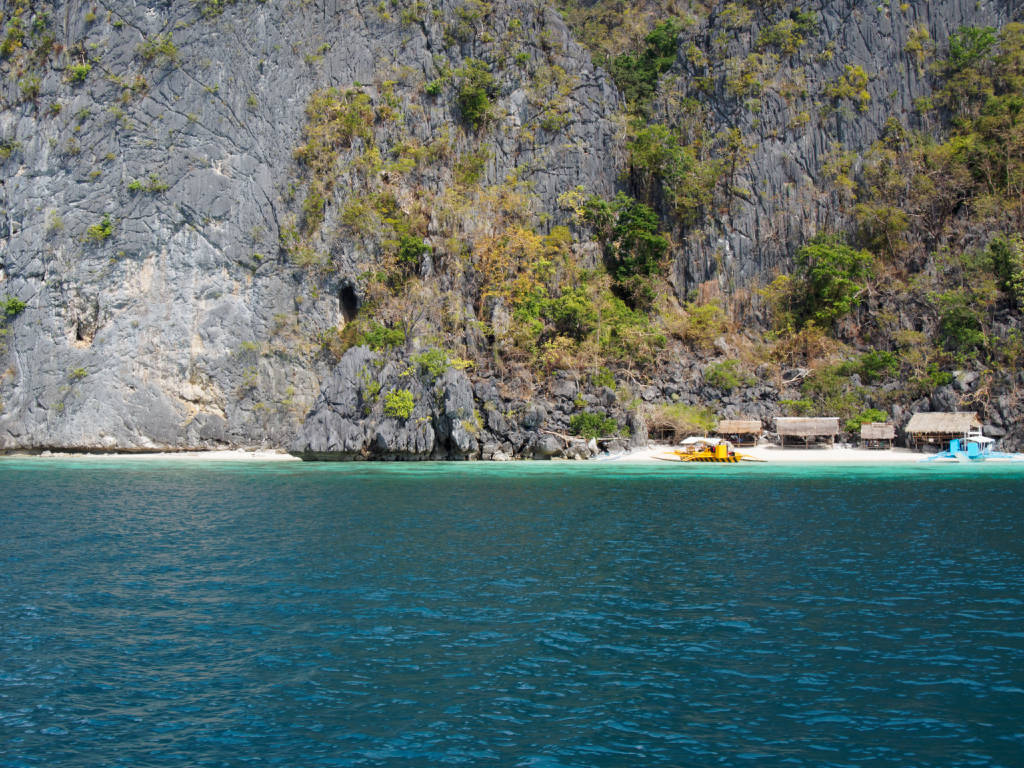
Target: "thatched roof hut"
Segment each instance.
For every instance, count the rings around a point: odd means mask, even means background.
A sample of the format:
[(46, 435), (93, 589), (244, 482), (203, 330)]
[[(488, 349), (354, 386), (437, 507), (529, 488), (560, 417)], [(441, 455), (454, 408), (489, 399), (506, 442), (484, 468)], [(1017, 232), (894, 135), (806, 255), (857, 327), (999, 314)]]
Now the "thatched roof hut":
[(982, 425), (977, 413), (973, 412), (924, 412), (914, 413), (904, 430), (915, 445), (926, 443), (936, 444), (942, 446), (953, 439), (964, 438), (970, 434), (979, 432)]
[(720, 434), (759, 434), (763, 428), (760, 420), (754, 419), (723, 419), (719, 423), (715, 431)]
[(834, 443), (835, 436), (839, 433), (839, 417), (776, 417), (776, 429), (784, 447), (786, 436), (803, 438), (805, 443), (825, 437), (829, 438), (830, 443)]
[(871, 423), (864, 423), (861, 425), (860, 434), (862, 440), (891, 440), (895, 439), (895, 425), (888, 423), (873, 422)]
[(722, 419), (715, 430), (716, 434), (732, 437), (735, 444), (740, 445), (747, 444), (754, 445), (761, 434), (763, 429), (761, 421), (757, 419)]
[(977, 412), (924, 412), (913, 414), (905, 429), (908, 434), (921, 436), (942, 435), (965, 435), (982, 427)]
[(871, 423), (862, 423), (860, 430), (860, 435), (862, 443), (867, 447), (890, 447), (895, 438), (896, 430), (893, 424), (881, 422), (873, 422)]

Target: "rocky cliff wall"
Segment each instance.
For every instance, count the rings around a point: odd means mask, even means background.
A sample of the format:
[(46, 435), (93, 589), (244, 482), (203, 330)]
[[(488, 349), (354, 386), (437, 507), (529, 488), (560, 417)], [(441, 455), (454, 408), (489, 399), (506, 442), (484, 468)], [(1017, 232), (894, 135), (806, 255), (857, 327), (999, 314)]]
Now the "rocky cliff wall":
[[(388, 193), (404, 215), (426, 206), (425, 238), (438, 255), (453, 215), (461, 232), (486, 232), (497, 224), (477, 197), (444, 212), (436, 206), (472, 159), (480, 188), (508, 183), (528, 191), (534, 215), (546, 227), (571, 221), (558, 196), (576, 187), (607, 197), (628, 184), (622, 96), (550, 6), (536, 2), (296, 2), (16, 2), (4, 6), (4, 48), (0, 66), (0, 295), (25, 304), (6, 320), (0, 342), (0, 448), (141, 450), (290, 445), (309, 411), (328, 408), (320, 388), (335, 364), (318, 341), (327, 330), (342, 328), (364, 299), (359, 277), (381, 257), (381, 242), (346, 229), (343, 203), (373, 176), (374, 194)], [(723, 18), (729, 4), (719, 3), (680, 38), (680, 57), (664, 80), (651, 117), (672, 122), (680, 101), (694, 97), (706, 105), (708, 134), (739, 128), (748, 153), (704, 222), (676, 229), (671, 280), (679, 297), (735, 296), (736, 314), (763, 323), (758, 302), (742, 298), (790, 263), (794, 250), (817, 231), (842, 228), (846, 205), (824, 169), (831, 158), (871, 145), (890, 116), (914, 125), (914, 103), (930, 88), (923, 63), (907, 42), (922, 31), (938, 46), (960, 25), (999, 25), (1020, 12), (1012, 0), (919, 0), (903, 4), (832, 0), (807, 4), (818, 15), (817, 31), (797, 50), (755, 73), (757, 96), (736, 94), (729, 68), (755, 52), (766, 18), (732, 28)], [(333, 198), (320, 205), (321, 226), (302, 223), (310, 185), (295, 151), (308, 135), (310, 97), (328, 88), (365, 95), (371, 107), (364, 136), (336, 148)], [(458, 99), (458, 82), (473, 60), (489, 61), (494, 78), (486, 127), (471, 126)], [(850, 65), (868, 74), (866, 101), (826, 96)], [(649, 389), (652, 398), (668, 397), (690, 373), (674, 369)], [(435, 440), (421, 455), (452, 450), (449, 442)], [(550, 425), (564, 428), (568, 410), (546, 409), (560, 415)], [(705, 56), (687, 55), (691, 42)]]
[[(699, 51), (713, 52), (708, 56), (681, 56), (664, 84), (653, 117), (671, 123), (681, 101), (691, 97), (709, 105), (709, 121), (701, 127), (709, 136), (738, 127), (747, 153), (725, 195), (703, 223), (680, 231), (673, 280), (680, 295), (730, 296), (740, 289), (762, 286), (772, 275), (789, 270), (793, 253), (818, 232), (841, 232), (849, 228), (850, 191), (833, 183), (827, 166), (841, 160), (844, 153), (862, 153), (880, 137), (887, 120), (894, 119), (904, 127), (923, 128), (917, 101), (932, 94), (934, 60), (944, 51), (951, 34), (963, 26), (1000, 26), (1023, 13), (1014, 0), (945, 0), (873, 3), (860, 0), (827, 0), (803, 4), (800, 9), (816, 13), (816, 30), (791, 52), (758, 41), (777, 18), (753, 13), (750, 21), (734, 28), (724, 16), (727, 4), (721, 4), (690, 34)], [(834, 98), (832, 87), (843, 82), (848, 67), (858, 68), (867, 78), (864, 99)], [(736, 305), (739, 316), (763, 323), (764, 319), (756, 302)], [(736, 84), (743, 74), (751, 78), (744, 88)]]
[[(28, 3), (19, 17), (25, 40), (3, 61), (1, 135), (5, 151), (0, 197), (0, 293), (27, 304), (7, 325), (0, 382), (0, 448), (182, 449), (231, 445), (288, 445), (316, 396), (327, 364), (317, 356), (316, 334), (343, 324), (340, 292), (372, 253), (351, 242), (335, 243), (342, 269), (316, 278), (289, 260), (280, 247), (285, 216), (294, 211), (295, 148), (301, 139), (307, 101), (317, 88), (360, 89), (379, 107), (385, 98), (399, 105), (403, 136), (426, 140), (443, 134), (452, 155), (475, 142), (451, 100), (425, 97), (424, 83), (514, 39), (523, 70), (554, 60), (572, 81), (571, 121), (540, 140), (523, 137), (522, 124), (538, 120), (523, 83), (508, 74), (500, 79), (483, 176), (498, 181), (515, 169), (551, 211), (558, 193), (577, 184), (608, 193), (614, 183), (616, 93), (550, 9), (525, 2), (498, 3), (469, 13), (458, 3), (385, 5), (327, 0), (323, 2), (149, 3)], [(373, 135), (385, 152), (400, 132), (393, 121), (374, 120)], [(439, 188), (451, 177), (451, 163), (423, 173), (418, 183)]]

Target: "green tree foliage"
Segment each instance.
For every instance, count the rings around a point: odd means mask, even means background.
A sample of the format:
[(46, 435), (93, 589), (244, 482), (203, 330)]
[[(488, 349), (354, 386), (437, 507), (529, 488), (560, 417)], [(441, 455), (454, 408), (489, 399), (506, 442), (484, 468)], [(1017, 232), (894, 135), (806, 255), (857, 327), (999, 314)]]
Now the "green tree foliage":
[(858, 361), (851, 366), (851, 373), (855, 372), (859, 374), (863, 382), (868, 384), (875, 383), (899, 372), (899, 359), (894, 353), (884, 350), (870, 350), (862, 355)]
[(734, 359), (727, 359), (710, 365), (704, 372), (704, 380), (710, 386), (725, 392), (729, 392), (741, 386), (749, 384), (751, 379), (739, 371), (739, 361)]
[(756, 44), (759, 49), (763, 49), (771, 47), (776, 48), (783, 54), (788, 56), (796, 53), (804, 44), (806, 38), (816, 33), (818, 26), (818, 15), (813, 11), (795, 11), (759, 33)]
[(67, 74), (69, 82), (73, 84), (81, 83), (85, 81), (92, 68), (89, 63), (79, 63), (68, 66)]
[(938, 296), (939, 316), (939, 332), (942, 342), (949, 351), (970, 357), (985, 348), (987, 339), (984, 329), (984, 317), (968, 290), (959, 289), (942, 293)]
[(825, 328), (852, 310), (858, 303), (874, 270), (874, 257), (870, 252), (853, 248), (834, 235), (820, 235), (799, 250), (796, 257), (796, 269), (794, 275), (781, 275), (764, 291), (772, 309), (776, 326), (781, 329), (800, 327), (811, 324)]
[(962, 28), (951, 37), (949, 56), (945, 64), (945, 81), (938, 93), (938, 102), (953, 114), (955, 132), (949, 143), (954, 160), (969, 171), (979, 203), (995, 204), (1016, 214), (1019, 220), (1024, 219), (1024, 23), (1009, 23), (998, 32), (991, 28)]
[(646, 312), (631, 308), (626, 302), (614, 295), (607, 295), (604, 299), (597, 332), (597, 339), (602, 356), (608, 359), (621, 361), (630, 366), (643, 366), (653, 362), (658, 351), (664, 347), (667, 341), (664, 335), (655, 328)]
[(28, 305), (16, 297), (7, 296), (0, 301), (0, 322), (12, 318), (21, 313)]
[(698, 159), (697, 150), (694, 145), (684, 145), (680, 134), (661, 124), (650, 124), (636, 131), (628, 145), (632, 170), (639, 186), (645, 190), (649, 199), (654, 197), (654, 184), (659, 183), (676, 216), (685, 224), (691, 224), (696, 221), (700, 212), (711, 204), (715, 188), (724, 170), (722, 161), (714, 159)]
[(804, 320), (811, 321), (826, 326), (851, 311), (859, 302), (868, 280), (873, 273), (874, 258), (870, 252), (863, 250), (856, 250), (835, 236), (818, 236), (798, 252), (796, 261), (803, 283), (803, 304), (801, 311)]
[(86, 231), (86, 238), (91, 241), (98, 243), (104, 241), (112, 236), (114, 229), (109, 215), (105, 215), (99, 223), (89, 226)]
[(418, 271), (421, 265), (423, 258), (431, 252), (431, 248), (422, 239), (411, 234), (402, 234), (399, 238), (397, 253), (396, 257), (399, 268), (404, 274), (410, 275)]
[(614, 418), (592, 412), (580, 412), (570, 418), (570, 434), (577, 435), (589, 440), (600, 437), (614, 435), (618, 430), (618, 424)]
[(357, 336), (357, 343), (368, 347), (376, 351), (382, 351), (403, 346), (407, 340), (402, 329), (386, 327), (373, 321), (368, 328)]
[(167, 66), (176, 66), (179, 62), (180, 54), (170, 32), (148, 38), (137, 46), (137, 53), (145, 62), (151, 64), (155, 63)]
[(869, 408), (862, 411), (855, 416), (846, 420), (845, 425), (845, 431), (854, 434), (858, 434), (863, 423), (884, 423), (888, 421), (889, 415), (884, 411), (873, 408)]
[(406, 389), (398, 389), (386, 393), (384, 397), (384, 414), (388, 417), (402, 420), (406, 420), (411, 416), (414, 409), (415, 403), (414, 397), (411, 391)]
[(612, 60), (610, 70), (612, 75), (633, 111), (645, 113), (656, 90), (659, 77), (674, 64), (678, 50), (678, 36), (684, 25), (677, 19), (669, 18), (655, 26), (645, 38), (643, 46), (639, 51), (620, 54)]
[(353, 141), (357, 139), (369, 140), (372, 136), (374, 113), (372, 102), (367, 94), (356, 91), (342, 92), (334, 88), (314, 91), (306, 105), (306, 123), (303, 128), (304, 142), (293, 153), (294, 159), (309, 169), (327, 191), (333, 188), (336, 162), (339, 151), (352, 146)]
[(553, 324), (558, 334), (577, 340), (583, 340), (595, 329), (597, 322), (597, 311), (583, 287), (565, 289), (559, 296), (549, 300), (544, 310), (544, 314)]
[(806, 415), (821, 415), (838, 416), (841, 420), (849, 419), (865, 409), (865, 391), (863, 387), (857, 386), (851, 378), (846, 364), (826, 366), (813, 371), (801, 384), (801, 390), (804, 400), (810, 403), (810, 408)]
[(491, 102), (497, 92), (496, 81), (487, 63), (479, 59), (467, 58), (463, 67), (458, 70), (457, 74), (460, 79), (458, 93), (456, 99), (462, 119), (471, 129), (476, 130), (489, 118)]
[(592, 196), (584, 205), (584, 219), (591, 225), (604, 248), (606, 262), (613, 281), (613, 291), (633, 309), (648, 310), (653, 305), (654, 296), (653, 277), (659, 272), (668, 252), (668, 241), (660, 232), (658, 219), (652, 208), (620, 192), (612, 203)]
[(845, 65), (844, 74), (825, 87), (825, 94), (837, 101), (848, 101), (857, 105), (859, 111), (864, 112), (869, 109), (871, 97), (867, 87), (870, 77), (860, 65)]
[(992, 270), (999, 282), (1000, 287), (1008, 296), (1018, 309), (1024, 309), (1024, 237), (1019, 233), (1009, 235), (1001, 235), (994, 238), (988, 244), (987, 253), (992, 265)]
[(413, 356), (412, 361), (413, 365), (421, 375), (427, 376), (432, 380), (441, 376), (452, 364), (450, 357), (444, 349), (432, 348)]
[(950, 73), (958, 73), (977, 66), (988, 58), (997, 41), (997, 30), (992, 27), (961, 27), (949, 38), (949, 55), (945, 65)]

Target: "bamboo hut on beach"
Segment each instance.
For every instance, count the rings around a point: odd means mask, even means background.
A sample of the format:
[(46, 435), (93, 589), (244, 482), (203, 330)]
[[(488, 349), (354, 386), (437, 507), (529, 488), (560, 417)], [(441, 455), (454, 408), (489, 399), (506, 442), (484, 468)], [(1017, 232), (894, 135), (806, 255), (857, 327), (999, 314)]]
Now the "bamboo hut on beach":
[(722, 419), (715, 430), (716, 434), (729, 440), (736, 446), (754, 446), (761, 435), (763, 430), (761, 421), (756, 419)]
[(895, 425), (889, 423), (871, 422), (871, 423), (862, 423), (860, 431), (862, 445), (867, 448), (881, 449), (892, 447), (896, 435)]
[(786, 437), (802, 439), (804, 446), (827, 439), (830, 446), (834, 445), (836, 435), (839, 434), (839, 417), (776, 417), (776, 430), (780, 438), (782, 447), (786, 447)]
[(948, 448), (949, 442), (954, 439), (962, 439), (972, 434), (978, 434), (982, 426), (977, 413), (973, 412), (924, 412), (913, 414), (905, 429), (912, 446), (916, 448), (926, 445), (935, 445), (941, 450)]

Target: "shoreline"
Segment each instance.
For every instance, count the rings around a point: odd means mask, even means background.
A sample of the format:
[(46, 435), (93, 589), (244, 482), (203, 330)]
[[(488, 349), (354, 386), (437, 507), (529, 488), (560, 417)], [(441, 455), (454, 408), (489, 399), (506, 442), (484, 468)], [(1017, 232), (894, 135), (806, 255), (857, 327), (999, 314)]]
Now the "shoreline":
[[(737, 453), (747, 455), (765, 464), (780, 465), (872, 465), (913, 464), (925, 459), (929, 454), (905, 448), (873, 449), (854, 447), (786, 447), (764, 444), (752, 447), (735, 449)], [(669, 464), (655, 457), (667, 454), (676, 447), (666, 444), (635, 450), (616, 460), (631, 463), (645, 463)]]
[(0, 455), (0, 460), (7, 458), (28, 459), (45, 459), (116, 460), (137, 460), (141, 461), (170, 460), (261, 462), (275, 462), (302, 461), (283, 450), (265, 449), (246, 450), (242, 449), (215, 450), (179, 451), (117, 451), (107, 452), (46, 450), (42, 451), (20, 451), (14, 450)]
[[(736, 449), (738, 453), (747, 455), (767, 465), (804, 466), (840, 466), (844, 465), (879, 466), (916, 463), (930, 455), (906, 448), (874, 449), (841, 446), (831, 447), (786, 447), (762, 444), (754, 447)], [(72, 459), (102, 462), (127, 460), (143, 462), (161, 461), (236, 462), (254, 463), (259, 462), (303, 462), (300, 458), (283, 450), (271, 449), (230, 449), (201, 451), (107, 452), (67, 451), (52, 450), (40, 451), (13, 451), (0, 455), (0, 459)], [(667, 454), (676, 447), (668, 444), (657, 444), (616, 455), (600, 456), (588, 460), (554, 459), (554, 463), (587, 465), (610, 462), (618, 464), (667, 466), (671, 463), (655, 458)], [(474, 461), (438, 462), (458, 464), (548, 463), (542, 459), (527, 459), (508, 462)], [(397, 462), (365, 460), (369, 464), (389, 464)], [(418, 460), (409, 460), (409, 464), (424, 463)], [(336, 463), (349, 464), (353, 461), (340, 460)], [(323, 461), (310, 463), (330, 464), (334, 462)]]

